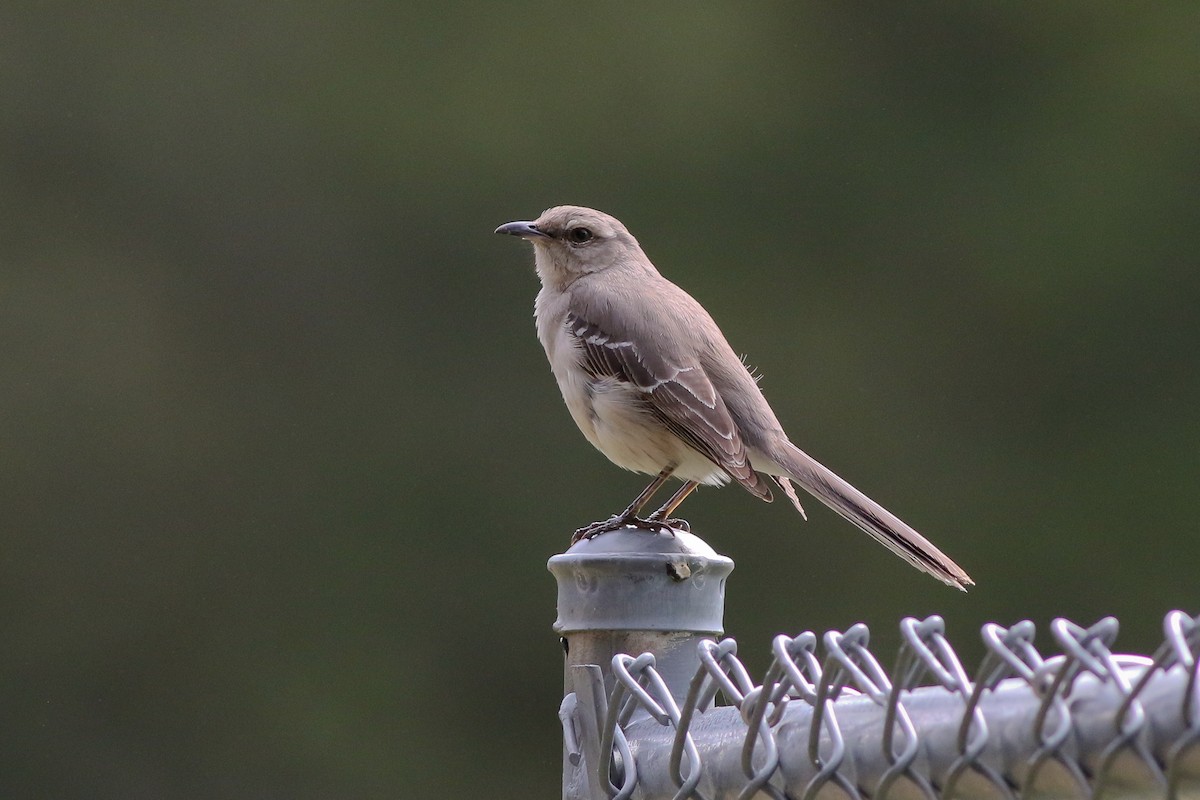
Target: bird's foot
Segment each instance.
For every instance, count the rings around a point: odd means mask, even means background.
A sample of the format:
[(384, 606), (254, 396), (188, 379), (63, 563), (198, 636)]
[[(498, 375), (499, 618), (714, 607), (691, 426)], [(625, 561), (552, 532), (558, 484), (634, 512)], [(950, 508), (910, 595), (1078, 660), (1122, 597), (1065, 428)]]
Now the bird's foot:
[(690, 533), (690, 523), (683, 519), (679, 518), (660, 518), (652, 517), (651, 521), (664, 526), (666, 530), (672, 533), (679, 532)]
[(619, 515), (615, 515), (606, 520), (595, 522), (577, 529), (574, 533), (571, 539), (571, 544), (573, 545), (584, 539), (591, 539), (603, 533), (619, 529), (623, 527), (627, 524), (627, 518)]
[(591, 539), (604, 533), (622, 529), (627, 527), (657, 533), (669, 533), (673, 534), (678, 530), (689, 532), (689, 526), (686, 521), (677, 519), (665, 519), (667, 520), (641, 518), (633, 515), (615, 515), (606, 520), (593, 523), (576, 530), (571, 539), (572, 546), (584, 539)]

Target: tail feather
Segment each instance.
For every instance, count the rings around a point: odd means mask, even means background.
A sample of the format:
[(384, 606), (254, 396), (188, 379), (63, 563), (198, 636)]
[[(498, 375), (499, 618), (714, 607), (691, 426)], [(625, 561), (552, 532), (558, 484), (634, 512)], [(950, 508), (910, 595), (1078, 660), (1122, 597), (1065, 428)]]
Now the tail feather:
[(773, 476), (774, 479), (782, 489), (787, 497), (792, 503), (803, 519), (807, 521), (808, 517), (793, 487), (789, 478), (785, 476)]
[[(772, 454), (774, 460), (787, 471), (787, 476), (796, 481), (818, 499), (911, 565), (962, 591), (974, 583), (967, 573), (925, 538), (894, 515), (817, 461), (789, 443), (778, 452)], [(786, 491), (790, 487), (781, 482)], [(798, 507), (793, 493), (791, 497)]]

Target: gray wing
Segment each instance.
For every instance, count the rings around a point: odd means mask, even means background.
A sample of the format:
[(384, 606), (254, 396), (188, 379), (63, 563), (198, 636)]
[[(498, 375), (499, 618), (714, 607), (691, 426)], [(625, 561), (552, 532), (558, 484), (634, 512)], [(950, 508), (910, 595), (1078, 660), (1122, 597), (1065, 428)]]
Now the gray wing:
[(767, 501), (773, 499), (769, 488), (750, 465), (747, 451), (733, 419), (699, 362), (678, 363), (661, 353), (648, 352), (633, 341), (573, 313), (568, 313), (564, 324), (579, 345), (582, 367), (594, 377), (609, 377), (628, 383), (642, 393), (652, 413), (679, 438), (724, 470), (750, 492)]

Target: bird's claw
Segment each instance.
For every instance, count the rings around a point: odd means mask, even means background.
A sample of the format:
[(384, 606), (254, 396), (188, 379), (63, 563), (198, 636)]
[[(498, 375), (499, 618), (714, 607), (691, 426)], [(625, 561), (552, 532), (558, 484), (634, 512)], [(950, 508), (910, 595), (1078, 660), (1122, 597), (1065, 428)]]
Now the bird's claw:
[(677, 519), (657, 519), (615, 515), (607, 520), (596, 522), (576, 530), (571, 539), (572, 546), (585, 538), (589, 540), (604, 533), (622, 529), (627, 527), (655, 533), (669, 533), (674, 535), (676, 531), (690, 532), (690, 526), (685, 520)]

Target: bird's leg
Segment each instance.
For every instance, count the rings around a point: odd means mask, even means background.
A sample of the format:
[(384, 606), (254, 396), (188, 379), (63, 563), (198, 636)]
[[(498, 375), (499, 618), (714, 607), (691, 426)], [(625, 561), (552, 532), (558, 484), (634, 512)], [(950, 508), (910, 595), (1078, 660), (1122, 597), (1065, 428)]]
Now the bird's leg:
[(662, 523), (672, 529), (690, 532), (690, 525), (684, 520), (670, 518), (670, 514), (698, 487), (698, 483), (694, 481), (687, 481), (665, 504), (650, 516), (649, 521)]
[(650, 530), (659, 531), (670, 527), (658, 521), (642, 519), (637, 516), (672, 474), (674, 466), (667, 466), (658, 475), (634, 500), (624, 511), (606, 520), (585, 526), (576, 530), (571, 540), (572, 545), (585, 538), (590, 539), (600, 534), (629, 526)]

